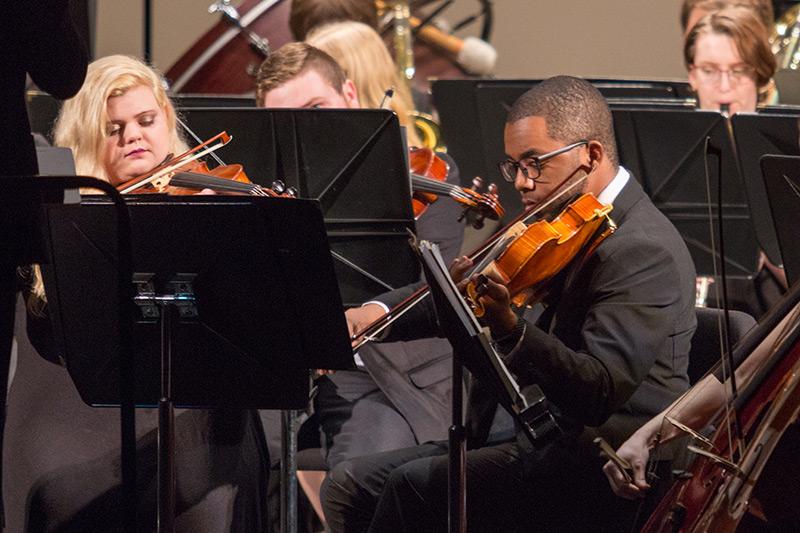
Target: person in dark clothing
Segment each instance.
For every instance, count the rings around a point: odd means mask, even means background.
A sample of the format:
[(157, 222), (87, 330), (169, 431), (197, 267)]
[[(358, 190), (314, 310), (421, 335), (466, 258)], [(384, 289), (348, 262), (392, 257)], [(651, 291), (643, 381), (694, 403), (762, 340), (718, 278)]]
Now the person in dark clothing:
[[(319, 391), (315, 400), (315, 409), (323, 430), (323, 446), (328, 466), (332, 467), (342, 460), (366, 454), (393, 449), (445, 436), (448, 408), (450, 346), (444, 339), (425, 339), (412, 342), (366, 346), (361, 349), (354, 370), (342, 371), (318, 379)], [(357, 82), (346, 77), (337, 63), (326, 53), (305, 43), (290, 43), (279, 49), (261, 65), (256, 102), (263, 107), (361, 108), (362, 104)], [(418, 234), (441, 245), (450, 260), (458, 253), (463, 238), (463, 225), (458, 221), (460, 210), (456, 204), (443, 199), (431, 206), (417, 221)], [(449, 183), (458, 184), (458, 169), (451, 159), (447, 159), (450, 171), (447, 177)], [(345, 312), (351, 329), (353, 316), (370, 305), (349, 310)]]
[[(508, 290), (490, 273), (481, 300), (487, 311), (483, 319), (507, 365), (521, 386), (539, 384), (564, 434), (532, 446), (521, 433), (514, 439), (487, 446), (486, 435), (495, 413), (493, 397), (477, 377), (469, 394), (471, 447), (467, 454), (467, 521), (471, 531), (558, 531), (598, 530), (605, 503), (614, 498), (601, 472), (602, 463), (591, 443), (597, 435), (617, 444), (686, 389), (689, 345), (694, 329), (694, 268), (686, 246), (674, 227), (652, 204), (636, 180), (618, 162), (611, 114), (601, 94), (585, 80), (563, 76), (546, 80), (519, 98), (510, 111), (505, 125), (505, 148), (508, 159), (499, 165), (506, 179), (514, 182), (525, 206), (532, 210), (555, 191), (585, 176), (581, 191), (594, 194), (602, 204), (612, 204), (617, 231), (602, 241), (593, 253), (563, 270), (537, 321), (516, 314), (510, 306)], [(332, 531), (438, 531), (447, 529), (447, 445), (434, 443), (340, 463), (329, 475), (322, 502)], [(416, 310), (394, 325), (389, 339), (429, 333), (433, 326), (431, 308)], [(454, 278), (459, 279), (473, 263), (462, 257), (452, 265)], [(400, 290), (383, 298), (389, 303), (404, 296)]]
[[(25, 102), (26, 79), (28, 75), (43, 90), (61, 99), (70, 97), (78, 91), (84, 78), (87, 66), (87, 52), (69, 16), (67, 0), (48, 0), (39, 2), (3, 2), (3, 29), (0, 33), (0, 72), (0, 116), (4, 125), (0, 130), (0, 182), (7, 176), (29, 176), (38, 173), (33, 139), (30, 130)], [(34, 199), (22, 197), (7, 184), (0, 183), (0, 389), (0, 444), (2, 439), (10, 354), (14, 323), (14, 310), (16, 295), (16, 267), (30, 259), (35, 250), (29, 247), (32, 242)], [(0, 517), (2, 517), (2, 498), (0, 498)]]
[[(15, 527), (29, 531), (121, 531), (119, 411), (90, 407), (83, 403), (65, 367), (75, 363), (64, 358), (50, 328), (46, 293), (38, 273), (26, 291), (28, 303), (27, 326), (29, 342), (19, 339), (20, 367), (10, 390), (9, 429), (6, 450), (18, 459), (8, 465), (8, 480), (15, 498)], [(135, 58), (117, 55), (96, 60), (89, 66), (84, 85), (75, 97), (64, 103), (54, 131), (55, 144), (73, 149), (78, 173), (97, 177), (115, 184), (145, 172), (160, 164), (168, 153), (182, 153), (186, 147), (177, 130), (175, 111), (165, 91), (162, 78), (151, 68)], [(175, 410), (176, 530), (209, 533), (263, 531), (267, 518), (265, 502), (269, 460), (261, 424), (255, 411), (229, 408)], [(156, 445), (158, 417), (155, 409), (137, 409), (137, 502), (140, 530), (152, 530), (156, 528)]]

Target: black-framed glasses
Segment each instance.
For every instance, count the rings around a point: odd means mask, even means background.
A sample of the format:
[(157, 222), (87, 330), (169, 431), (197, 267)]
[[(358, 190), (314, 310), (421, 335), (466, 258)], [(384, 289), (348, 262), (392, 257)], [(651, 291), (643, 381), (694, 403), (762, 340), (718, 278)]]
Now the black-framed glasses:
[(509, 182), (514, 182), (519, 171), (522, 171), (523, 177), (536, 181), (541, 173), (542, 163), (547, 160), (569, 151), (577, 147), (588, 144), (589, 140), (581, 140), (556, 150), (542, 155), (525, 157), (518, 161), (507, 159), (498, 163), (498, 167), (503, 178)]

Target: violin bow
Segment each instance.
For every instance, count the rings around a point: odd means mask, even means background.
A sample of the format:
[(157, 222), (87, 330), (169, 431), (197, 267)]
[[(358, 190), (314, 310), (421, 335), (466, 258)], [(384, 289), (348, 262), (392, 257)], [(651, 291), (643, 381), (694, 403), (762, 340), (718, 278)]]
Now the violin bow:
[(219, 149), (230, 141), (232, 137), (223, 131), (200, 145), (188, 151), (157, 167), (141, 178), (132, 180), (117, 188), (121, 194), (126, 194), (132, 191), (155, 181), (185, 165)]
[[(542, 212), (586, 181), (588, 174), (587, 174), (566, 185), (571, 177), (566, 178), (545, 200), (542, 204), (527, 212), (523, 212), (490, 238), (469, 256), (473, 260), (479, 257), (484, 257), (481, 261), (473, 267), (468, 276), (469, 278), (478, 271), (478, 267), (484, 265), (486, 257), (499, 253), (507, 242), (509, 237), (508, 233), (519, 223), (526, 224)], [(353, 347), (354, 352), (366, 343), (378, 340), (378, 335), (426, 297), (430, 293), (427, 285), (420, 288), (385, 314), (362, 329), (352, 334), (350, 338), (351, 342), (361, 339)]]

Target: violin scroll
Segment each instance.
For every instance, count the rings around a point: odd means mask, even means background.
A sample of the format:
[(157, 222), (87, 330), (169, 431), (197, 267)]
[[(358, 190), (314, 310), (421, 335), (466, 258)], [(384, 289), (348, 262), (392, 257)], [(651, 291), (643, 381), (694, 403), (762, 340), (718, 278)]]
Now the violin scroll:
[(481, 228), (486, 218), (498, 221), (505, 213), (498, 200), (496, 187), (490, 187), (489, 192), (482, 194), (477, 191), (484, 184), (481, 178), (472, 181), (475, 189), (464, 188), (445, 182), (449, 171), (449, 165), (428, 148), (412, 148), (409, 154), (413, 195), (412, 201), (415, 219), (419, 217), (438, 196), (448, 196), (462, 206), (464, 210), (459, 220), (463, 220), (470, 212), (475, 214), (470, 223), (477, 229)]
[(496, 184), (490, 183), (486, 189), (485, 193), (480, 192), (484, 185), (484, 180), (479, 176), (475, 176), (472, 181), (472, 188), (463, 188), (464, 200), (461, 201), (464, 211), (459, 220), (469, 217), (469, 222), (472, 227), (476, 229), (482, 229), (487, 218), (491, 220), (498, 220), (505, 215), (505, 211), (499, 201), (498, 190)]

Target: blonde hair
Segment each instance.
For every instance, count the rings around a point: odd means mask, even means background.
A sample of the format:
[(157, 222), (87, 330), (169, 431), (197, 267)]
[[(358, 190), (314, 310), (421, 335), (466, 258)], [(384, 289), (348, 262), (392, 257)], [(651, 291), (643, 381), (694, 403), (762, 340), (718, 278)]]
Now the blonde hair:
[(419, 145), (420, 142), (413, 125), (411, 114), (414, 110), (411, 95), (407, 85), (400, 77), (399, 72), (379, 34), (372, 28), (360, 22), (344, 21), (325, 25), (312, 30), (306, 38), (307, 43), (322, 50), (334, 58), (342, 68), (345, 74), (355, 85), (362, 108), (379, 108), (388, 88), (394, 87), (394, 94), (390, 107), (398, 116), (400, 122), (407, 130), (409, 145)]
[(110, 178), (103, 164), (103, 147), (107, 135), (106, 130), (108, 121), (107, 102), (110, 97), (121, 96), (134, 87), (143, 86), (149, 87), (152, 91), (157, 103), (164, 111), (170, 136), (169, 153), (182, 153), (187, 149), (186, 144), (178, 132), (176, 125), (176, 112), (166, 92), (164, 80), (159, 73), (136, 58), (123, 55), (112, 55), (94, 61), (89, 65), (84, 84), (78, 93), (64, 103), (54, 126), (54, 141), (57, 146), (70, 148), (74, 154), (76, 174), (92, 176), (106, 181)]
[[(112, 55), (94, 61), (89, 65), (83, 86), (74, 97), (64, 102), (54, 127), (54, 141), (57, 146), (71, 148), (75, 161), (76, 174), (95, 177), (107, 181), (111, 181), (103, 164), (103, 150), (108, 120), (107, 102), (110, 97), (121, 96), (134, 87), (145, 86), (151, 89), (158, 104), (164, 111), (170, 136), (169, 152), (178, 154), (186, 151), (187, 147), (177, 129), (176, 112), (166, 92), (164, 80), (159, 73), (138, 59), (123, 55)], [(27, 305), (30, 312), (36, 315), (42, 315), (46, 300), (40, 265), (33, 265), (30, 280), (30, 292), (27, 299)]]

